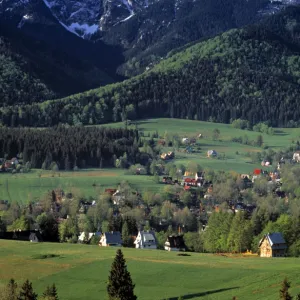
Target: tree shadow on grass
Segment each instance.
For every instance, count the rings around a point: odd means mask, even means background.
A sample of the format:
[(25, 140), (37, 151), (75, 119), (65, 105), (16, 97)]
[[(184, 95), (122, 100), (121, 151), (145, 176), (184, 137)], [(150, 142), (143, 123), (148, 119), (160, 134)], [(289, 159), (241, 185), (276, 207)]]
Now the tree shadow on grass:
[[(211, 294), (218, 293), (230, 290), (237, 289), (240, 287), (232, 287), (230, 288), (226, 288), (214, 290), (212, 290), (204, 292), (192, 294), (189, 294), (181, 296), (183, 300), (184, 299), (193, 299), (199, 297), (206, 296)], [(178, 300), (178, 299), (180, 296), (176, 297), (166, 298), (169, 300)]]
[(276, 135), (285, 136), (289, 134), (281, 130), (275, 130), (274, 133)]

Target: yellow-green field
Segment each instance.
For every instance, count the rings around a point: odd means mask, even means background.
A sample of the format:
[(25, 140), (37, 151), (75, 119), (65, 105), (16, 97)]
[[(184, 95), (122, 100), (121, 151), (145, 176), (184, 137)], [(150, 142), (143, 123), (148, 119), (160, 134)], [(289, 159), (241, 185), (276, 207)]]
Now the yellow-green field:
[[(191, 255), (184, 257), (166, 251), (126, 249), (123, 248), (124, 254), (128, 262), (128, 268), (136, 285), (135, 290), (139, 300), (154, 300), (171, 299), (176, 300), (180, 295), (185, 299), (204, 299), (229, 300), (234, 296), (242, 300), (265, 299), (273, 300), (279, 298), (280, 284), (284, 277), (288, 277), (292, 285), (291, 291), (293, 295), (300, 292), (300, 271), (299, 266), (300, 260), (296, 258), (267, 258), (234, 256), (230, 257), (207, 254), (188, 253)], [(36, 245), (32, 243), (0, 240), (0, 285), (6, 283), (12, 276), (20, 283), (28, 278), (33, 281), (33, 286), (38, 293), (42, 292), (46, 285), (56, 283), (61, 300), (91, 300), (106, 299), (106, 284), (111, 263), (116, 251), (116, 248), (101, 248), (97, 246), (40, 243)], [(50, 254), (56, 257), (50, 258), (41, 258)]]

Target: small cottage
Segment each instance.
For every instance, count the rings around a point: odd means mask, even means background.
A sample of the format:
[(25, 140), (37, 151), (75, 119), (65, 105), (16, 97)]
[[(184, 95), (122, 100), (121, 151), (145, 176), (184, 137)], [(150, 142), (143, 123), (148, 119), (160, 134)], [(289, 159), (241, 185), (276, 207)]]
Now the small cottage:
[(112, 198), (113, 204), (119, 206), (119, 205), (123, 205), (125, 201), (125, 196), (121, 191), (117, 190), (112, 196)]
[(134, 242), (136, 248), (143, 249), (157, 249), (157, 244), (155, 236), (155, 233), (152, 231), (139, 231), (138, 236), (137, 236), (135, 241)]
[(42, 242), (42, 237), (39, 231), (35, 230), (28, 230), (24, 231), (19, 230), (15, 231), (7, 232), (0, 233), (0, 238), (4, 239), (13, 240), (26, 241), (35, 242)]
[(99, 244), (99, 246), (107, 247), (110, 246), (114, 246), (121, 247), (122, 245), (121, 233), (119, 232), (105, 232), (101, 237)]
[(185, 243), (184, 242), (183, 235), (179, 235), (177, 236), (169, 236), (166, 241), (164, 246), (165, 250), (170, 251), (185, 251), (186, 249)]
[(90, 243), (91, 239), (95, 236), (101, 236), (101, 233), (100, 232), (92, 233), (94, 232), (87, 233), (89, 232), (81, 232), (78, 238), (78, 242), (81, 243)]
[(300, 151), (296, 151), (293, 155), (293, 160), (297, 162), (299, 162), (300, 160)]
[(277, 233), (269, 233), (264, 236), (259, 243), (260, 252), (260, 256), (263, 257), (281, 257), (285, 256), (286, 248), (287, 250), (287, 245), (281, 233), (275, 232)]
[(218, 154), (217, 153), (215, 150), (208, 150), (207, 153), (207, 157), (217, 157)]

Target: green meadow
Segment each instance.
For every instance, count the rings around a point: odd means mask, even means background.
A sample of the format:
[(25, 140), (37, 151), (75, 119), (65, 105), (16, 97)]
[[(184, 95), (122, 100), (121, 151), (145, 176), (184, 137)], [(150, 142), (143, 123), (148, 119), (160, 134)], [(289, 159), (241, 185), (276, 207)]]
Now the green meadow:
[[(234, 129), (230, 124), (224, 124), (189, 120), (175, 119), (150, 119), (137, 122), (137, 127), (139, 131), (143, 131), (145, 135), (157, 132), (162, 139), (166, 133), (179, 135), (181, 139), (185, 137), (190, 138), (197, 138), (197, 145), (201, 149), (195, 153), (188, 153), (184, 152), (185, 146), (181, 147), (179, 151), (175, 151), (175, 158), (174, 162), (180, 164), (186, 164), (190, 161), (194, 161), (198, 163), (204, 168), (211, 168), (215, 170), (219, 170), (234, 171), (240, 173), (248, 173), (253, 171), (253, 169), (261, 166), (258, 164), (253, 164), (250, 157), (245, 154), (262, 151), (262, 148), (237, 143), (230, 141), (235, 137), (242, 137), (247, 135), (249, 140), (255, 140), (260, 133), (263, 137), (264, 145), (276, 151), (286, 147), (292, 144), (292, 142), (300, 139), (300, 128), (294, 128), (290, 129), (284, 128), (275, 128), (275, 135), (269, 135), (247, 130)], [(207, 158), (207, 150), (216, 150), (219, 155), (223, 159), (213, 159)], [(217, 128), (221, 132), (218, 140), (213, 140), (213, 131)], [(104, 125), (116, 128), (125, 126), (124, 122)], [(137, 128), (134, 123), (127, 128)], [(200, 134), (204, 137), (200, 139), (196, 137)], [(173, 150), (170, 148), (165, 148), (166, 151)]]
[[(255, 140), (260, 133), (251, 131), (235, 129), (231, 125), (197, 121), (173, 119), (153, 119), (138, 121), (137, 124), (138, 130), (143, 132), (146, 136), (157, 131), (162, 139), (166, 132), (172, 134), (178, 134), (180, 138), (187, 137), (196, 137), (201, 133), (203, 138), (197, 140), (197, 146), (201, 149), (194, 153), (188, 153), (184, 152), (185, 147), (183, 145), (179, 150), (175, 150), (175, 156), (174, 163), (187, 165), (191, 161), (198, 163), (204, 168), (210, 168), (216, 170), (234, 171), (240, 173), (251, 173), (253, 169), (261, 166), (258, 164), (253, 164), (249, 155), (254, 152), (262, 151), (262, 148), (245, 145), (231, 142), (231, 138), (247, 135), (250, 140)], [(152, 190), (159, 191), (164, 185), (155, 184), (150, 176), (146, 176), (126, 175), (124, 170), (116, 169), (91, 169), (89, 170), (82, 170), (75, 172), (67, 172), (61, 171), (54, 173), (50, 171), (34, 170), (26, 174), (0, 174), (0, 199), (25, 203), (37, 199), (47, 191), (57, 188), (61, 188), (66, 191), (70, 191), (75, 190), (87, 197), (91, 196), (95, 196), (102, 192), (106, 188), (116, 188), (119, 183), (124, 180), (128, 181), (131, 185), (139, 191), (148, 190)], [(275, 130), (275, 134), (271, 136), (263, 133), (264, 144), (270, 148), (276, 150), (283, 148), (300, 139), (300, 128), (286, 129), (281, 128)], [(207, 158), (207, 151), (211, 149), (216, 150), (222, 159), (215, 159)], [(218, 140), (213, 140), (212, 135), (215, 128), (220, 129), (220, 136)], [(101, 126), (120, 127), (125, 127), (124, 123), (114, 123)], [(174, 150), (173, 148), (163, 148), (162, 151), (169, 151)], [(137, 128), (133, 123), (129, 128)]]
[(163, 185), (155, 184), (151, 176), (124, 175), (124, 170), (116, 169), (94, 169), (90, 170), (81, 170), (77, 172), (68, 172), (60, 171), (54, 173), (50, 171), (32, 170), (26, 174), (16, 174), (0, 173), (0, 199), (15, 201), (22, 203), (27, 203), (28, 201), (37, 200), (48, 191), (58, 188), (60, 188), (68, 192), (75, 192), (87, 197), (91, 196), (95, 197), (101, 193), (107, 188), (116, 188), (120, 182), (124, 180), (128, 181), (132, 186), (134, 188), (140, 191), (144, 189), (156, 191), (163, 187)]
[[(191, 256), (178, 256), (177, 253), (157, 250), (142, 250), (123, 248), (124, 255), (127, 261), (128, 268), (136, 285), (135, 291), (139, 300), (157, 300), (168, 299), (177, 300), (180, 295), (185, 299), (205, 299), (228, 300), (235, 296), (239, 299), (268, 299), (273, 300), (279, 298), (280, 283), (286, 276), (292, 283), (291, 293), (295, 295), (300, 292), (300, 281), (299, 258), (268, 258), (233, 256), (228, 257), (209, 254), (188, 253)], [(48, 284), (56, 283), (61, 300), (106, 299), (106, 284), (111, 264), (116, 252), (115, 248), (101, 248), (97, 246), (66, 244), (32, 243), (0, 240), (0, 285), (5, 284), (12, 276), (20, 283), (28, 278), (33, 282), (33, 286), (40, 295)]]

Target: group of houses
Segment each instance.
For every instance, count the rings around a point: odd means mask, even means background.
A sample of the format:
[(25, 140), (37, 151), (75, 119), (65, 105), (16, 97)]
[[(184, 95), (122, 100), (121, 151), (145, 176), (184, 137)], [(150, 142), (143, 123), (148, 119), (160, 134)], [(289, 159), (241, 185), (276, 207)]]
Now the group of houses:
[[(259, 243), (260, 255), (262, 257), (282, 257), (286, 256), (287, 245), (281, 233), (276, 232), (274, 233), (269, 233), (263, 236)], [(140, 231), (135, 239), (134, 244), (136, 249), (157, 249), (157, 242), (154, 231)], [(114, 247), (112, 246), (121, 247), (122, 245), (122, 238), (120, 232), (107, 232), (102, 235), (100, 239), (99, 246), (104, 247)], [(185, 246), (183, 235), (171, 235), (173, 236), (168, 236), (165, 242), (164, 247), (165, 251), (186, 251), (186, 244)]]
[[(286, 255), (287, 245), (281, 233), (277, 232), (265, 234), (259, 243), (260, 255), (262, 257), (285, 257)], [(78, 236), (78, 242), (83, 243), (88, 243), (93, 236), (100, 236), (99, 246), (104, 247), (121, 247), (123, 242), (120, 232), (106, 232), (101, 235), (101, 233), (83, 233)], [(5, 239), (23, 241), (29, 241), (35, 243), (42, 242), (43, 240), (39, 231), (35, 230), (29, 230), (27, 231), (0, 232), (0, 239)], [(139, 231), (139, 232), (135, 239), (134, 244), (136, 249), (157, 249), (157, 240), (153, 231)], [(185, 246), (183, 235), (172, 235), (167, 237), (164, 246), (164, 250), (169, 251), (186, 251), (186, 244)]]
[[(157, 249), (157, 240), (155, 236), (155, 231), (139, 231), (137, 236), (135, 238), (134, 242), (135, 248), (140, 249)], [(121, 247), (123, 242), (122, 241), (121, 232), (107, 232), (103, 233), (100, 239), (99, 246), (104, 247), (109, 247), (114, 246)], [(168, 236), (166, 240), (164, 245), (164, 249), (168, 251), (186, 251), (186, 247), (184, 242), (183, 235), (171, 235), (173, 236)]]

